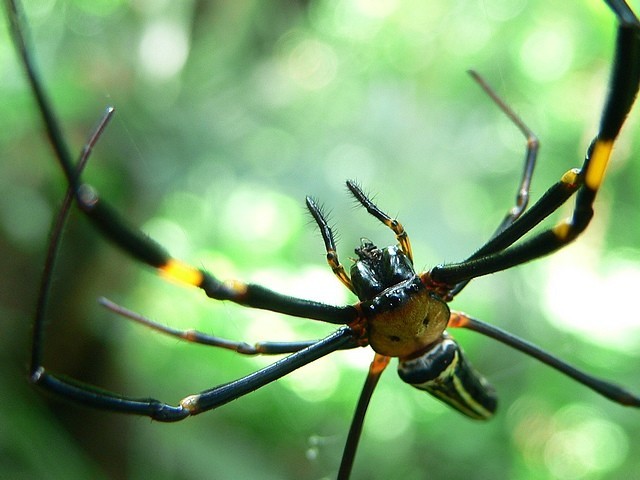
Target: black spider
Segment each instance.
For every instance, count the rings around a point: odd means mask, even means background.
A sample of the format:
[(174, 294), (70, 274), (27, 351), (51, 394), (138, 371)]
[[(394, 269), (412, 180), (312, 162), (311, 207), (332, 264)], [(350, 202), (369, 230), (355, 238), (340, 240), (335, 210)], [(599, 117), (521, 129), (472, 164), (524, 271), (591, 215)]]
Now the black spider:
[[(569, 171), (528, 210), (529, 187), (537, 154), (537, 138), (474, 71), (470, 73), (527, 137), (527, 150), (524, 168), (515, 203), (486, 244), (462, 262), (435, 266), (427, 272), (415, 272), (409, 238), (402, 224), (381, 211), (352, 180), (347, 182), (348, 190), (368, 212), (393, 231), (399, 244), (381, 249), (365, 238), (355, 250), (357, 257), (348, 274), (338, 259), (333, 233), (317, 203), (309, 196), (305, 201), (323, 236), (328, 263), (337, 278), (360, 299), (354, 305), (336, 306), (283, 295), (262, 286), (236, 281), (221, 281), (212, 274), (173, 258), (165, 249), (133, 227), (100, 198), (96, 190), (81, 181), (81, 172), (94, 144), (113, 112), (109, 109), (75, 165), (31, 59), (19, 13), (13, 0), (5, 0), (14, 38), (41, 113), (50, 140), (70, 188), (54, 226), (41, 285), (34, 331), (30, 378), (33, 383), (57, 395), (95, 408), (147, 416), (160, 421), (173, 422), (224, 405), (336, 350), (370, 346), (376, 351), (351, 425), (338, 476), (346, 479), (350, 474), (367, 406), (380, 375), (393, 356), (399, 358), (398, 374), (406, 382), (437, 397), (465, 415), (478, 419), (490, 419), (498, 405), (494, 389), (469, 363), (456, 341), (446, 331), (450, 328), (466, 328), (490, 337), (538, 359), (619, 404), (640, 407), (640, 397), (578, 370), (537, 347), (463, 313), (450, 310), (448, 304), (473, 278), (507, 269), (554, 252), (571, 242), (587, 227), (593, 215), (592, 206), (606, 170), (613, 144), (637, 94), (640, 76), (640, 23), (623, 0), (607, 0), (620, 22), (609, 90), (599, 128), (581, 167)], [(190, 331), (181, 331), (160, 325), (103, 298), (102, 303), (115, 312), (170, 335), (247, 354), (290, 354), (269, 366), (237, 380), (186, 397), (176, 406), (153, 399), (137, 399), (119, 395), (48, 372), (42, 364), (45, 307), (62, 226), (73, 201), (104, 236), (138, 261), (155, 268), (163, 276), (197, 287), (211, 298), (342, 326), (319, 341), (285, 342), (266, 342), (250, 345)], [(575, 206), (570, 218), (523, 241), (523, 237), (575, 194)]]

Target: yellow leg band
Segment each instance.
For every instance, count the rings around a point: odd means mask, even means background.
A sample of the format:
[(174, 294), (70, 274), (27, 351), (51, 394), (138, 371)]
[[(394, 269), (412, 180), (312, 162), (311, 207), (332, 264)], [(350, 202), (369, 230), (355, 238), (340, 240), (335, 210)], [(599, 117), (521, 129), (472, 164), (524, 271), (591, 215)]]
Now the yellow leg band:
[(167, 264), (159, 268), (161, 276), (176, 281), (195, 286), (201, 285), (203, 278), (202, 273), (197, 269), (183, 262), (174, 259), (170, 259)]
[(613, 140), (598, 140), (595, 144), (588, 169), (586, 173), (585, 184), (590, 190), (597, 190), (601, 185), (613, 146)]
[(571, 224), (569, 220), (566, 220), (559, 223), (553, 227), (553, 232), (558, 239), (564, 240), (567, 238), (571, 230)]
[(571, 185), (575, 185), (577, 183), (578, 179), (578, 175), (580, 174), (580, 170), (575, 168), (568, 171), (561, 177), (561, 181), (565, 184)]

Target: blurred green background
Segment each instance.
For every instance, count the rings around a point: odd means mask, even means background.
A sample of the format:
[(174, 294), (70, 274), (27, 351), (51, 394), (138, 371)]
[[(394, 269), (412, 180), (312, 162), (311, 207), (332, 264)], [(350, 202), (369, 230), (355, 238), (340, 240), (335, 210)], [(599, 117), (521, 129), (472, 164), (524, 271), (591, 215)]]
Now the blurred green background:
[[(76, 1), (38, 0), (25, 5), (38, 63), (72, 148), (77, 152), (107, 105), (116, 106), (116, 116), (97, 147), (84, 176), (125, 215), (177, 255), (224, 277), (258, 282), (282, 292), (338, 304), (354, 301), (326, 267), (322, 242), (304, 207), (304, 195), (314, 195), (329, 209), (345, 264), (362, 235), (381, 245), (393, 243), (393, 235), (351, 201), (343, 184), (348, 177), (358, 179), (382, 209), (401, 219), (411, 235), (418, 269), (464, 258), (483, 243), (512, 204), (522, 165), (525, 140), (464, 71), (477, 68), (541, 138), (542, 148), (532, 188), (534, 200), (566, 170), (579, 164), (596, 129), (612, 56), (615, 19), (602, 1), (496, 0), (404, 1), (400, 0)], [(3, 22), (0, 28), (0, 387), (0, 478), (205, 478), (318, 479), (335, 477), (348, 426), (371, 354), (369, 349), (336, 353), (219, 410), (169, 425), (135, 417), (90, 410), (43, 395), (26, 383), (31, 325), (50, 219), (65, 188)], [(475, 423), (402, 383), (390, 367), (372, 400), (352, 478), (361, 479), (640, 479), (640, 413), (612, 403), (533, 360), (471, 332), (454, 332), (475, 365), (491, 379), (501, 395), (499, 414), (489, 423)], [(102, 310), (95, 302), (101, 294), (163, 323), (246, 341), (321, 338), (333, 327), (210, 301), (199, 292), (164, 282), (105, 243), (77, 212), (73, 212), (59, 261), (48, 322), (47, 368), (134, 397), (152, 396), (175, 404), (181, 397), (248, 374), (274, 359), (248, 358), (163, 337)], [(472, 282), (451, 306), (520, 335), (590, 372), (640, 391), (640, 324), (635, 301), (640, 278), (640, 135), (637, 110), (625, 127), (588, 232), (566, 250), (551, 257)]]

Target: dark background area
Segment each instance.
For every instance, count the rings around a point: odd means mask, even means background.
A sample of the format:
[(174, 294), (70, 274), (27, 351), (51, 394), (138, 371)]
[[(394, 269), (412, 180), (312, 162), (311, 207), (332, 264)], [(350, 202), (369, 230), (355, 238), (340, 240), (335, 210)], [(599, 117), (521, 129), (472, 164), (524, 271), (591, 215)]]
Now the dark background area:
[[(612, 56), (615, 19), (603, 2), (354, 0), (173, 2), (75, 1), (27, 2), (26, 11), (41, 73), (70, 144), (77, 152), (107, 105), (116, 106), (116, 115), (97, 147), (84, 176), (128, 218), (183, 259), (208, 268), (219, 277), (257, 282), (282, 292), (338, 304), (355, 302), (326, 266), (322, 241), (304, 208), (305, 194), (323, 202), (339, 235), (339, 252), (346, 265), (361, 236), (382, 245), (393, 243), (393, 235), (351, 201), (343, 182), (356, 177), (384, 211), (399, 217), (411, 236), (417, 268), (461, 260), (485, 241), (513, 202), (524, 155), (524, 138), (464, 71), (476, 68), (534, 130), (543, 143), (531, 192), (535, 200), (568, 169), (579, 166), (598, 122)], [(371, 351), (338, 352), (221, 409), (173, 425), (83, 408), (45, 395), (26, 384), (30, 332), (49, 225), (65, 188), (7, 33), (6, 20), (0, 28), (0, 444), (0, 478), (302, 478), (334, 478)], [(531, 359), (471, 332), (453, 332), (476, 367), (488, 376), (500, 394), (500, 412), (488, 423), (474, 423), (403, 383), (390, 367), (372, 400), (354, 470), (354, 479), (631, 479), (640, 472), (640, 413), (614, 404)], [(208, 300), (199, 292), (164, 282), (107, 244), (75, 210), (68, 226), (56, 273), (48, 320), (45, 364), (49, 369), (116, 392), (177, 402), (183, 397), (248, 374), (274, 359), (249, 358), (164, 337), (100, 309), (95, 300), (103, 295), (160, 322), (244, 341), (310, 339), (327, 335), (333, 327)], [(640, 324), (635, 297), (640, 280), (640, 135), (636, 111), (623, 130), (588, 232), (567, 249), (546, 259), (473, 281), (451, 306), (520, 335), (590, 372), (640, 391)], [(548, 222), (570, 213), (569, 206)]]

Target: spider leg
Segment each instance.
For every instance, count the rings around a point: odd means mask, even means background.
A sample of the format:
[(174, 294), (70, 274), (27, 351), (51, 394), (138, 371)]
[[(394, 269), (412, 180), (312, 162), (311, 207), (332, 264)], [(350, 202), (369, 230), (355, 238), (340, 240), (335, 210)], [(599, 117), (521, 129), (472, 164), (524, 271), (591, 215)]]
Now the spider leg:
[(396, 238), (399, 244), (401, 249), (413, 263), (413, 258), (410, 240), (402, 224), (397, 219), (393, 219), (383, 212), (371, 201), (357, 184), (353, 180), (348, 180), (346, 183), (348, 188), (353, 195), (362, 205), (368, 212), (389, 228), (396, 234)]
[(339, 349), (351, 349), (361, 345), (354, 336), (354, 331), (349, 327), (345, 326), (312, 345), (281, 359), (266, 367), (242, 378), (200, 393), (186, 397), (180, 402), (183, 407), (189, 410), (190, 414), (194, 415), (217, 407), (236, 399), (288, 374), (297, 369), (329, 354)]
[[(276, 342), (255, 345), (256, 353), (277, 353), (296, 352), (271, 365), (240, 379), (188, 397), (184, 398), (179, 406), (173, 406), (154, 399), (136, 399), (123, 396), (87, 385), (46, 371), (42, 364), (45, 313), (55, 260), (64, 226), (74, 195), (70, 185), (64, 201), (54, 221), (39, 293), (36, 317), (34, 327), (30, 377), (32, 383), (54, 394), (96, 408), (147, 416), (160, 421), (176, 421), (217, 407), (253, 391), (281, 377), (338, 349), (345, 348), (354, 348), (359, 345), (354, 339), (354, 332), (348, 327), (344, 327), (325, 338), (315, 342), (284, 343)], [(79, 172), (85, 166), (93, 147), (113, 114), (113, 109), (108, 109), (84, 148), (77, 167)], [(242, 349), (240, 344), (237, 349), (243, 354)], [(212, 340), (211, 336), (203, 340)], [(168, 334), (176, 333), (166, 330)]]
[(130, 226), (112, 209), (98, 198), (97, 194), (88, 185), (81, 185), (78, 198), (82, 209), (103, 234), (120, 248), (138, 260), (157, 269), (160, 275), (169, 279), (197, 287), (203, 290), (208, 297), (218, 300), (229, 300), (242, 305), (335, 324), (346, 324), (354, 320), (358, 314), (353, 306), (335, 306), (281, 294), (262, 286), (233, 280), (223, 282), (204, 270), (193, 267), (170, 256), (164, 248), (138, 230)]
[(530, 187), (531, 181), (537, 158), (539, 146), (539, 140), (533, 132), (515, 112), (493, 89), (476, 71), (470, 70), (469, 73), (485, 92), (522, 133), (526, 140), (526, 146), (524, 167), (521, 179), (516, 196), (515, 204), (508, 212), (492, 236), (494, 237), (521, 216), (528, 204)]
[[(32, 337), (30, 372), (31, 376), (42, 364), (46, 312), (55, 264), (64, 228), (74, 196), (72, 189), (68, 187), (61, 205), (53, 221), (43, 270), (39, 286)], [(102, 118), (84, 146), (76, 167), (79, 173), (83, 170), (92, 152), (93, 148), (111, 119), (114, 112), (114, 108), (107, 108)]]
[[(524, 167), (521, 179), (516, 196), (515, 204), (507, 213), (495, 231), (489, 239), (494, 238), (517, 220), (525, 210), (529, 201), (531, 181), (537, 158), (539, 146), (539, 141), (533, 132), (515, 112), (493, 89), (477, 72), (470, 70), (469, 73), (494, 102), (522, 133), (525, 137), (526, 141), (526, 146)], [(482, 249), (474, 253), (474, 257), (494, 253), (500, 249), (489, 243), (485, 245)], [(459, 283), (453, 288), (449, 294), (451, 298), (455, 297), (468, 283), (470, 279)]]
[(368, 373), (360, 395), (356, 409), (353, 416), (338, 473), (337, 480), (345, 480), (349, 478), (355, 458), (355, 456), (362, 430), (364, 419), (370, 400), (379, 380), (381, 375), (389, 363), (390, 357), (384, 356), (376, 353), (374, 358), (370, 365)]
[(452, 311), (448, 327), (453, 328), (465, 328), (489, 337), (524, 353), (555, 369), (561, 373), (575, 380), (581, 384), (619, 404), (627, 406), (640, 407), (640, 397), (615, 384), (596, 377), (578, 369), (533, 344), (497, 327), (473, 318), (461, 312)]
[(640, 26), (640, 22), (626, 2), (625, 0), (605, 0), (605, 2), (614, 12), (618, 18), (621, 25), (638, 29)]
[(123, 317), (156, 331), (172, 337), (182, 339), (188, 342), (221, 348), (230, 350), (240, 354), (248, 355), (269, 354), (283, 354), (296, 352), (317, 343), (318, 340), (314, 340), (291, 342), (258, 342), (252, 345), (246, 342), (242, 342), (230, 340), (215, 336), (210, 335), (191, 329), (187, 330), (177, 329), (159, 323), (144, 316), (130, 310), (106, 298), (103, 297), (98, 300), (101, 305), (111, 311)]
[(342, 327), (323, 339), (264, 368), (239, 379), (184, 398), (175, 406), (153, 399), (138, 399), (127, 397), (79, 383), (45, 371), (42, 366), (32, 373), (32, 381), (46, 390), (73, 401), (95, 408), (150, 417), (155, 420), (167, 422), (179, 421), (191, 415), (195, 415), (218, 407), (254, 391), (284, 376), (301, 367), (342, 348), (354, 348), (358, 346), (353, 337), (354, 333), (349, 327)]
[[(640, 80), (640, 25), (637, 21), (630, 27), (626, 21), (618, 28), (615, 59), (610, 82), (610, 87), (601, 120), (599, 132), (589, 148), (582, 169), (569, 171), (553, 186), (520, 218), (484, 245), (480, 250), (463, 262), (433, 267), (428, 276), (437, 284), (454, 286), (467, 280), (506, 269), (546, 255), (561, 248), (576, 238), (588, 225), (593, 215), (593, 203), (604, 176), (613, 145), (636, 97)], [(519, 244), (508, 248), (561, 205), (577, 190), (576, 202), (571, 217)]]
[[(538, 201), (527, 210), (515, 222), (493, 237), (472, 255), (462, 262), (453, 264), (439, 265), (431, 269), (428, 276), (437, 283), (444, 284), (444, 296), (451, 300), (472, 279), (485, 274), (506, 269), (542, 255), (537, 256), (498, 268), (489, 272), (479, 273), (475, 262), (492, 261), (499, 266), (503, 254), (503, 250), (510, 246), (534, 228), (567, 201), (581, 186), (579, 175), (579, 170), (575, 169), (568, 172), (545, 192)], [(447, 286), (456, 285), (452, 288)]]
[(350, 291), (354, 292), (351, 280), (339, 260), (336, 248), (333, 232), (327, 222), (325, 217), (320, 208), (312, 198), (307, 196), (306, 201), (307, 207), (318, 226), (324, 242), (326, 250), (326, 259), (333, 272), (337, 277)]
[(121, 216), (99, 197), (96, 191), (88, 185), (81, 184), (80, 174), (73, 165), (67, 144), (62, 133), (50, 102), (36, 72), (24, 32), (25, 28), (21, 21), (21, 14), (12, 0), (6, 0), (10, 21), (12, 35), (36, 99), (51, 144), (69, 185), (81, 210), (102, 234), (122, 250), (141, 262), (157, 269), (161, 276), (200, 288), (211, 298), (219, 300), (229, 300), (242, 305), (313, 319), (335, 324), (347, 324), (357, 317), (356, 308), (349, 306), (333, 306), (280, 294), (261, 286), (235, 281), (223, 282), (205, 271), (175, 259), (159, 244), (126, 222)]

